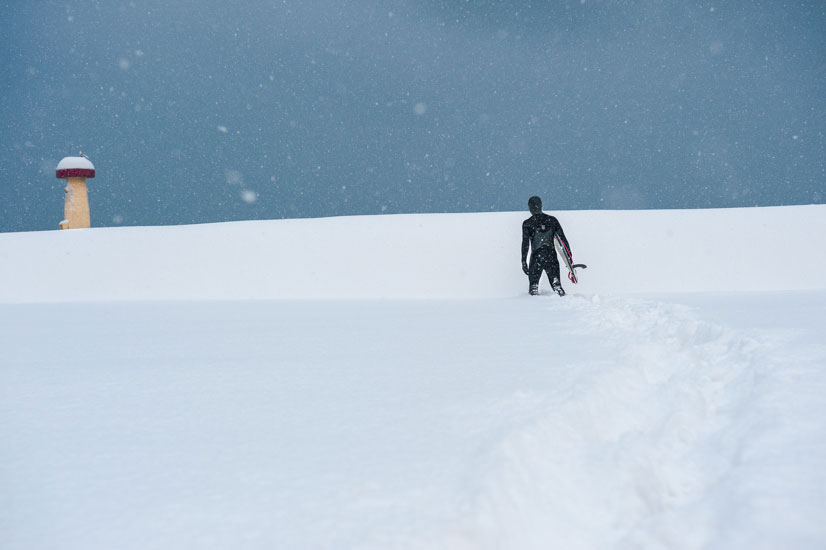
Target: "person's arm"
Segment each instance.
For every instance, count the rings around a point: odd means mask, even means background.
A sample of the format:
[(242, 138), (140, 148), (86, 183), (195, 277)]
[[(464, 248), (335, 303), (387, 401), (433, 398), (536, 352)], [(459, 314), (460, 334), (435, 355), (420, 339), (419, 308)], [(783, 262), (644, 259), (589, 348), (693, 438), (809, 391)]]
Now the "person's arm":
[(529, 229), (526, 221), (522, 227), (522, 231), (523, 235), (521, 249), (522, 267), (524, 272), (527, 274), (528, 270), (527, 263), (527, 256), (529, 248), (530, 238), (530, 234)]

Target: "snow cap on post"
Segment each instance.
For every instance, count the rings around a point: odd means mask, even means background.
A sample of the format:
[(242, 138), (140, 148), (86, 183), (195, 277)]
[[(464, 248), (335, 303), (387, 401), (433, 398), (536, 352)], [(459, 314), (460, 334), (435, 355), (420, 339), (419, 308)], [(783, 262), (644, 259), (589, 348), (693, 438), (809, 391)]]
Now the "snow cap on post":
[(72, 177), (91, 178), (95, 178), (95, 169), (92, 163), (85, 157), (81, 156), (79, 157), (66, 157), (61, 160), (57, 166), (56, 173), (56, 177), (64, 179)]

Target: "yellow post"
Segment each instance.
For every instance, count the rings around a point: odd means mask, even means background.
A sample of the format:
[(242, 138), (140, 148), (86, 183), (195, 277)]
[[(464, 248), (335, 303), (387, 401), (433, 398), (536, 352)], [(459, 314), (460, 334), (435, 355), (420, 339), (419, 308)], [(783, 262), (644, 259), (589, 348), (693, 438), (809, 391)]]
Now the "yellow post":
[(56, 174), (58, 178), (67, 179), (65, 194), (64, 220), (59, 223), (60, 229), (66, 229), (87, 228), (91, 227), (87, 185), (86, 178), (95, 178), (95, 169), (91, 162), (84, 156), (78, 157), (66, 157), (58, 164)]
[(87, 185), (86, 184), (86, 178), (78, 177), (70, 177), (64, 190), (66, 194), (64, 212), (64, 221), (68, 223), (66, 229), (85, 228), (91, 227)]

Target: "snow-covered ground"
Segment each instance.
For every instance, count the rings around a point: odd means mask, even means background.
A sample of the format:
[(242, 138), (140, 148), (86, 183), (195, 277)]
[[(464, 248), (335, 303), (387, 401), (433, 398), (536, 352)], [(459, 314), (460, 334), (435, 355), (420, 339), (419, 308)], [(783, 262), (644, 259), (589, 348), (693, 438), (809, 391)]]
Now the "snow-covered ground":
[(84, 548), (334, 548), (577, 549), (624, 548), (817, 549), (826, 544), (826, 206), (721, 210), (557, 213), (572, 243), (575, 260), (590, 264), (567, 297), (529, 297), (519, 263), (521, 213), (368, 217), (0, 234), (0, 547), (11, 549)]

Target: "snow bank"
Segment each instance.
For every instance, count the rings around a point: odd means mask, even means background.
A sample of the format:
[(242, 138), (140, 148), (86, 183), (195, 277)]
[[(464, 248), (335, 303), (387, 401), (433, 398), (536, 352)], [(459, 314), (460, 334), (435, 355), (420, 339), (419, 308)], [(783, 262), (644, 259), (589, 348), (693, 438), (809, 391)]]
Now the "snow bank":
[[(0, 305), (0, 462), (2, 469), (0, 539), (3, 550), (127, 550), (199, 548), (263, 549), (624, 550), (772, 549), (821, 550), (826, 547), (826, 445), (826, 345), (826, 291), (805, 292), (671, 295), (692, 302), (684, 305), (654, 302), (642, 296), (575, 296), (479, 300), (164, 302)], [(709, 313), (736, 325), (732, 328), (708, 319)], [(71, 331), (54, 322), (70, 318)]]
[[(559, 212), (578, 260), (590, 264), (573, 296), (528, 297), (519, 263), (521, 213), (392, 216), (0, 234), (0, 462), (2, 469), (0, 540), (10, 549), (280, 548), (609, 549), (788, 548), (812, 550), (825, 548), (826, 454), (826, 360), (824, 236), (826, 206), (703, 211)], [(205, 301), (231, 298), (314, 298), (306, 301)], [(461, 301), (417, 299), (378, 301), (374, 297), (438, 298), (442, 296), (475, 298)], [(73, 299), (99, 303), (34, 303)], [(71, 331), (55, 321), (71, 319)]]
[[(510, 297), (525, 292), (526, 281), (520, 267), (521, 222), (528, 213), (502, 213), (405, 215), (241, 222), (184, 226), (107, 228), (84, 230), (0, 234), (0, 302), (34, 302), (106, 300), (229, 299), (414, 299)], [(591, 294), (607, 293), (805, 290), (826, 288), (826, 205), (735, 209), (648, 211), (587, 211), (551, 212), (559, 218), (571, 242), (575, 260), (589, 265), (576, 288), (568, 282), (568, 290)]]

